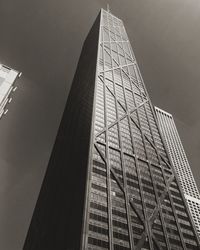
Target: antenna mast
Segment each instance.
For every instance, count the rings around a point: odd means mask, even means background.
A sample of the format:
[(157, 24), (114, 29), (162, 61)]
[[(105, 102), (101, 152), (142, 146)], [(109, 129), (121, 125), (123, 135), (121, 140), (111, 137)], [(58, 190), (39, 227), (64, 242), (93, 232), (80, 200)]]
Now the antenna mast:
[(107, 10), (110, 14), (110, 7), (108, 3), (107, 6)]

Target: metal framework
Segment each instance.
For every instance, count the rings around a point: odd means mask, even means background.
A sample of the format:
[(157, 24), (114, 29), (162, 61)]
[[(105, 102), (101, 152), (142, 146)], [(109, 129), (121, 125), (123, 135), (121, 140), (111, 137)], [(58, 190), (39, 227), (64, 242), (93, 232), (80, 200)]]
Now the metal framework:
[(84, 229), (82, 249), (90, 250), (95, 249), (125, 250), (129, 249), (133, 250), (146, 249), (156, 250), (167, 249), (199, 249), (199, 242), (191, 221), (189, 213), (173, 167), (167, 152), (158, 127), (154, 111), (143, 81), (122, 21), (113, 15), (109, 11), (101, 10), (101, 16), (96, 77), (93, 122), (93, 127), (91, 141), (90, 159), (88, 169), (89, 173), (87, 194), (86, 196)]
[(185, 152), (180, 138), (177, 129), (172, 115), (165, 111), (159, 108), (155, 107), (156, 114), (158, 119), (158, 123), (160, 127), (163, 137), (166, 142), (166, 145), (173, 164), (179, 179), (181, 186), (188, 204), (192, 217), (198, 233), (200, 236), (200, 195), (194, 178)]

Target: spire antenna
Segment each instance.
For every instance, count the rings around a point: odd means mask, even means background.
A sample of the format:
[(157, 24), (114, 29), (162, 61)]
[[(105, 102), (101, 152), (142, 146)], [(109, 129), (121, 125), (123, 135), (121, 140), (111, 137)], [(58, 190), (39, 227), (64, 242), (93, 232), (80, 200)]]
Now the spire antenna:
[(108, 3), (107, 6), (107, 10), (110, 14), (110, 7)]

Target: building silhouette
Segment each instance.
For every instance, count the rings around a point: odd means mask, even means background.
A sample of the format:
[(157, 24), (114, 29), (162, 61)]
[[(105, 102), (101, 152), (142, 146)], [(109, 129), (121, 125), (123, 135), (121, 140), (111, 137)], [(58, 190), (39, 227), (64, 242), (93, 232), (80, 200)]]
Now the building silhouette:
[(8, 112), (7, 105), (7, 104), (11, 102), (12, 98), (11, 96), (13, 91), (15, 91), (17, 87), (15, 86), (15, 82), (17, 78), (21, 76), (21, 73), (7, 66), (0, 64), (0, 118), (5, 114)]
[(158, 119), (158, 123), (160, 127), (162, 134), (167, 146), (170, 157), (179, 178), (180, 184), (183, 191), (186, 199), (198, 233), (200, 234), (200, 195), (189, 164), (188, 160), (181, 141), (172, 115), (165, 111), (157, 107), (155, 107), (156, 114)]
[(112, 250), (141, 249), (174, 249), (199, 249), (199, 241), (173, 167), (160, 134), (154, 110), (144, 84), (133, 52), (122, 21), (109, 12), (102, 9), (99, 14), (84, 43), (78, 65), (48, 166), (24, 246), (24, 250), (72, 250), (83, 249), (92, 250), (108, 249)]

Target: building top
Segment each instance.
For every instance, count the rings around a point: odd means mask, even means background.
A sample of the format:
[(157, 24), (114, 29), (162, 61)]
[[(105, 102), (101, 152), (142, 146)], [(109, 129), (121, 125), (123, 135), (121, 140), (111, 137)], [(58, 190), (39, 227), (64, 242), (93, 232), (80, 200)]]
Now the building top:
[(155, 110), (164, 114), (164, 115), (168, 115), (167, 116), (172, 118), (172, 115), (169, 113), (163, 110), (162, 109), (155, 106)]
[(8, 112), (8, 109), (6, 109), (6, 105), (11, 102), (12, 98), (11, 97), (11, 93), (16, 90), (16, 87), (14, 86), (15, 82), (16, 79), (21, 76), (21, 73), (5, 65), (1, 64), (0, 65), (0, 117)]

